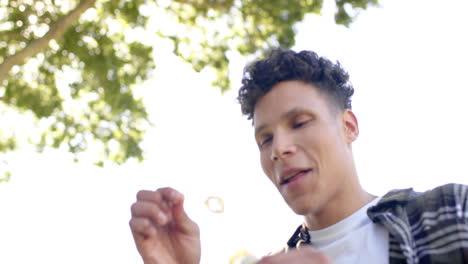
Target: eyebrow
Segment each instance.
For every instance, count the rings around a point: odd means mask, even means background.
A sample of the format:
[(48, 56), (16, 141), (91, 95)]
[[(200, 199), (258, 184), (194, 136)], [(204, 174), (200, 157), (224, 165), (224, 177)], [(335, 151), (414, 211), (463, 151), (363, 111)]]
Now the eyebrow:
[[(296, 115), (299, 113), (304, 112), (305, 110), (305, 109), (301, 107), (297, 107), (295, 108), (294, 108), (285, 113), (284, 113), (280, 116), (280, 120), (284, 120)], [(261, 131), (267, 127), (267, 125), (265, 124), (263, 124), (261, 125), (255, 129), (255, 135), (256, 135)]]

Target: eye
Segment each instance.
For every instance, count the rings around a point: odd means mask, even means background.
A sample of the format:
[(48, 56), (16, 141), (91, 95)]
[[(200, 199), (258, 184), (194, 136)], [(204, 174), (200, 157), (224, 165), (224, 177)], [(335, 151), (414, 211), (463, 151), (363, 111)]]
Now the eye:
[(292, 125), (293, 128), (295, 129), (300, 128), (302, 127), (310, 121), (312, 120), (310, 119), (300, 119), (302, 120), (295, 121)]
[(270, 142), (271, 142), (271, 141), (273, 137), (271, 136), (266, 136), (259, 140), (259, 145), (260, 147), (264, 146)]

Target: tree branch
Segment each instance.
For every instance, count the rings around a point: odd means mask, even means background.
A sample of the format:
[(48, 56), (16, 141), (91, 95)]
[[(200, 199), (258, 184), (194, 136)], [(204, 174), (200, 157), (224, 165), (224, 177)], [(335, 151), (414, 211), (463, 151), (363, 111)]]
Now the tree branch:
[(21, 34), (22, 33), (7, 31), (2, 31), (4, 32), (0, 32), (0, 39), (5, 40), (21, 40), (23, 41), (27, 39)]
[(58, 19), (50, 28), (48, 32), (42, 37), (38, 39), (32, 41), (23, 49), (15, 54), (11, 56), (6, 58), (0, 66), (0, 84), (6, 78), (9, 72), (13, 66), (23, 64), (26, 59), (31, 57), (37, 54), (48, 47), (50, 41), (54, 39), (60, 38), (65, 32), (74, 22), (78, 20), (81, 15), (88, 9), (95, 5), (96, 0), (81, 0), (79, 4), (71, 11), (67, 14)]
[(229, 1), (223, 1), (208, 3), (200, 3), (199, 1), (187, 0), (173, 0), (173, 2), (177, 2), (177, 3), (190, 5), (196, 8), (203, 8), (222, 9), (227, 9), (233, 4)]

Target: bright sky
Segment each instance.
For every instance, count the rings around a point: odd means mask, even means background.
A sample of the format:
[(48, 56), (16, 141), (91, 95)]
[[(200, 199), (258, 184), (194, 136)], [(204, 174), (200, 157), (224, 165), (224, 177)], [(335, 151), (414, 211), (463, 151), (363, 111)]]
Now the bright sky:
[[(241, 116), (239, 106), (235, 100), (243, 65), (247, 62), (242, 58), (235, 58), (232, 67), (233, 90), (222, 96), (216, 89), (209, 86), (208, 73), (195, 73), (171, 54), (169, 42), (159, 43), (155, 59), (158, 67), (155, 78), (145, 88), (144, 95), (155, 127), (148, 133), (145, 145), (148, 159), (140, 164), (129, 164), (101, 169), (83, 164), (73, 164), (67, 155), (55, 151), (40, 155), (22, 151), (13, 154), (9, 165), (14, 174), (9, 183), (0, 185), (0, 263), (141, 263), (129, 231), (130, 207), (138, 190), (172, 186), (185, 193), (188, 211), (202, 229), (203, 264), (228, 263), (229, 256), (243, 248), (258, 256), (281, 247), (301, 220), (290, 211), (261, 171), (250, 122)], [(468, 95), (467, 73), (468, 49), (466, 12), (468, 4), (465, 0), (436, 1), (432, 0), (382, 0), (381, 8), (373, 8), (362, 13), (350, 29), (334, 25), (328, 6), (322, 17), (312, 16), (298, 27), (296, 50), (311, 49), (334, 60), (338, 59), (349, 72), (356, 90), (353, 107), (360, 123), (360, 137), (353, 148), (362, 184), (370, 192), (380, 196), (390, 189), (411, 187), (423, 191), (448, 182), (468, 183), (468, 128), (466, 102)], [(210, 195), (222, 196), (225, 202), (225, 214), (211, 214), (202, 203)]]

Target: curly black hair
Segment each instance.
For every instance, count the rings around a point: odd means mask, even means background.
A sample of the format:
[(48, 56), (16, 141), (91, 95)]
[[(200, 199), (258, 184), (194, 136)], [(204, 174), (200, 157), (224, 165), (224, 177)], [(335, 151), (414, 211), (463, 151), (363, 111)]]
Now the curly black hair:
[(336, 64), (323, 57), (319, 57), (314, 51), (306, 51), (296, 52), (291, 50), (281, 49), (276, 49), (271, 51), (266, 58), (253, 62), (245, 67), (242, 82), (242, 86), (238, 93), (238, 100), (241, 105), (242, 114), (246, 115), (249, 120), (253, 118), (255, 105), (262, 96), (269, 92), (272, 87), (283, 81), (295, 80), (301, 81), (315, 85), (319, 91), (325, 93), (340, 110), (351, 109), (351, 98), (354, 92), (354, 88), (349, 81), (349, 75), (341, 66), (338, 61)]

